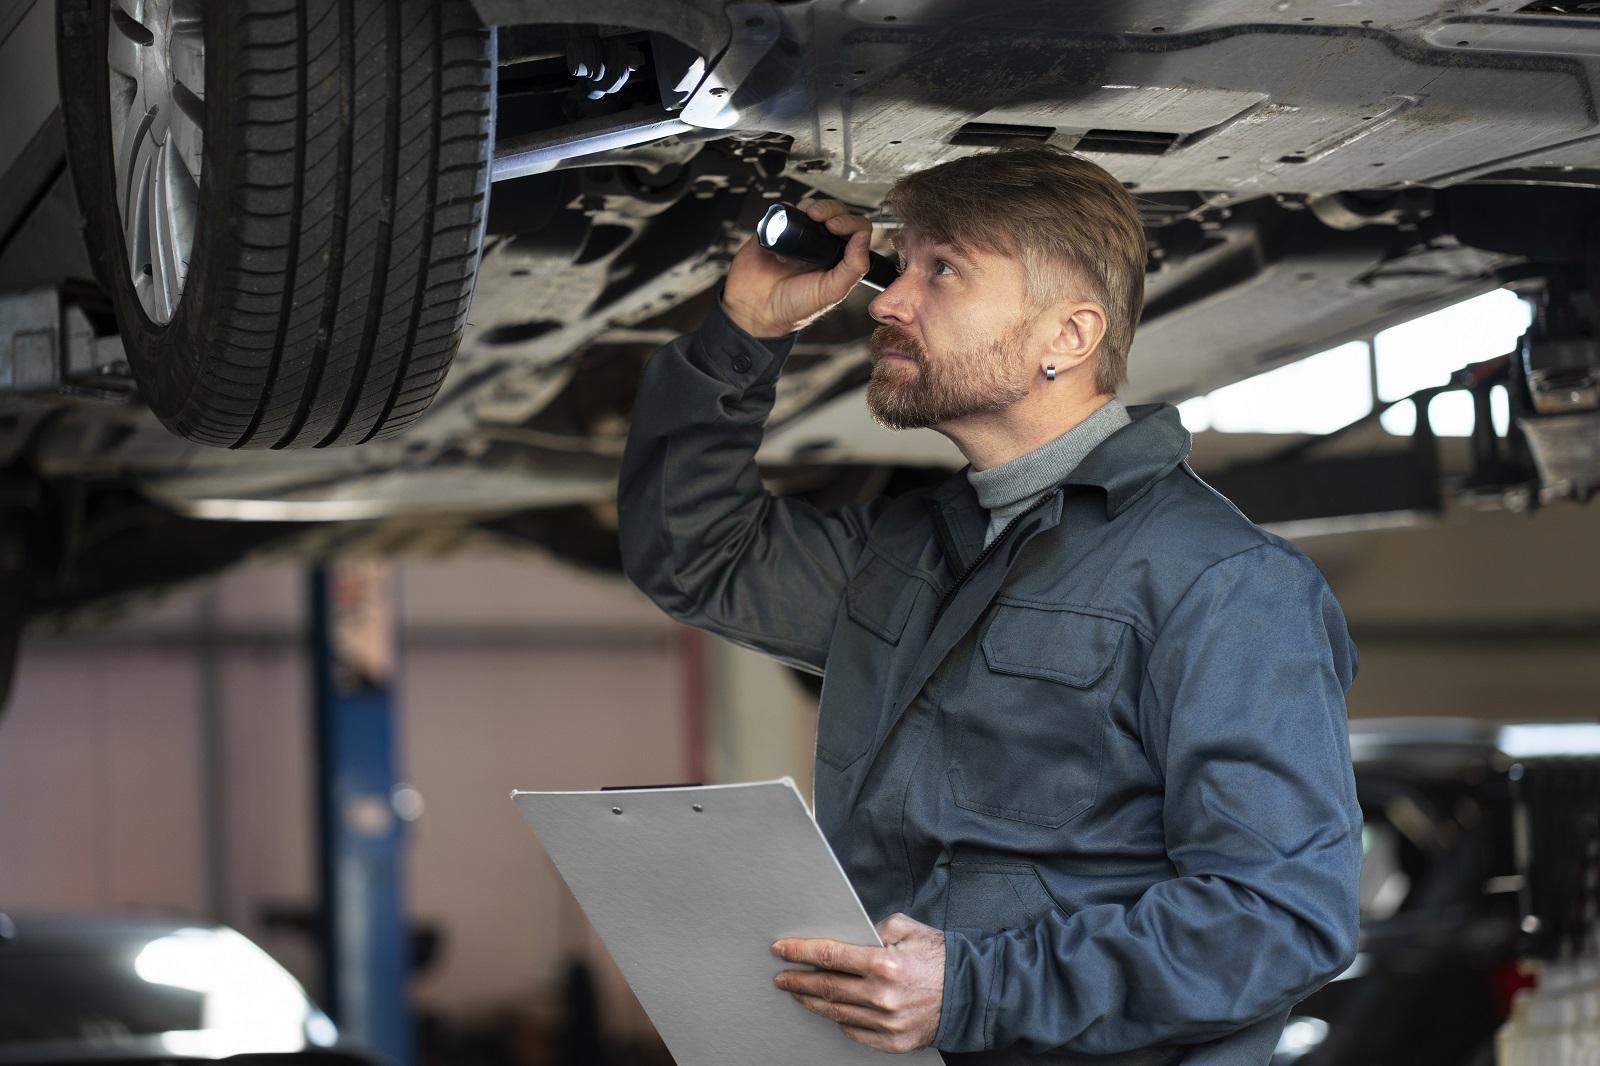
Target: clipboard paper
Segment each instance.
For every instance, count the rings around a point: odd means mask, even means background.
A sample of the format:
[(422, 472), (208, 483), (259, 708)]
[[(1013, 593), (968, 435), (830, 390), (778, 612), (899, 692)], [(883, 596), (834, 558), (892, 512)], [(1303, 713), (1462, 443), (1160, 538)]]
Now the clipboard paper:
[[(885, 1054), (847, 1038), (834, 1023), (807, 1010), (772, 983), (776, 973), (792, 966), (770, 953), (771, 942), (783, 937), (823, 937), (864, 945), (881, 945), (869, 917), (791, 779), (745, 784), (574, 792), (516, 791), (512, 797), (601, 938), (679, 1066), (818, 1066), (857, 1063), (887, 1066)], [(934, 1049), (924, 1049), (894, 1059), (909, 1066), (936, 1066), (944, 1061)]]

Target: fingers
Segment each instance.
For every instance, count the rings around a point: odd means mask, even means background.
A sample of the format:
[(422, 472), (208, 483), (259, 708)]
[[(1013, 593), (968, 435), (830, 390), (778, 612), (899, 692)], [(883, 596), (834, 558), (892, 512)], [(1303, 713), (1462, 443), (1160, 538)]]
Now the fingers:
[(863, 976), (871, 974), (876, 957), (882, 953), (882, 948), (860, 946), (829, 939), (782, 939), (772, 944), (773, 953), (788, 962), (807, 964), (827, 970), (841, 971)]
[(914, 1050), (923, 1045), (903, 1026), (882, 1014), (858, 1007), (830, 1002), (796, 994), (795, 1000), (809, 1010), (836, 1023), (845, 1035), (855, 1041), (882, 1051), (902, 1054)]
[(812, 218), (817, 221), (824, 221), (831, 218), (848, 214), (850, 210), (848, 205), (839, 200), (805, 197), (794, 206), (804, 211)]
[(815, 200), (808, 198), (799, 202), (796, 207), (802, 210), (813, 220), (824, 223), (830, 232), (843, 237), (856, 232), (870, 232), (872, 226), (863, 215), (853, 213), (848, 205), (836, 200)]
[(837, 1024), (846, 1037), (882, 1051), (904, 1053), (931, 1044), (937, 1036), (942, 994), (943, 959), (918, 948), (918, 939), (944, 934), (903, 914), (894, 914), (876, 925), (888, 946), (867, 948), (829, 939), (784, 939), (773, 944), (773, 952), (788, 960), (822, 966), (820, 970), (781, 970), (773, 980), (777, 987), (787, 991), (806, 1009)]
[(831, 306), (846, 297), (870, 266), (871, 224), (863, 216), (853, 213), (848, 205), (836, 200), (819, 200), (807, 198), (794, 205), (813, 220), (824, 224), (830, 233), (847, 239), (845, 253), (834, 267), (816, 279), (818, 302)]
[(797, 205), (815, 220), (823, 223), (830, 233), (848, 239), (844, 256), (830, 271), (825, 284), (833, 298), (841, 300), (866, 272), (870, 264), (871, 224), (861, 215), (852, 213), (848, 205), (836, 200), (808, 200)]
[(918, 1041), (914, 1036), (905, 1032), (889, 1031), (885, 1032), (843, 1024), (839, 1024), (840, 1030), (852, 1040), (881, 1051), (898, 1054), (902, 1054), (917, 1050), (927, 1045)]
[(875, 1033), (889, 1033), (888, 1020), (881, 1012), (854, 1004), (832, 1001), (819, 997), (796, 993), (794, 999), (807, 1009), (844, 1027), (865, 1030)]
[(877, 1010), (885, 1010), (885, 1005), (877, 998), (879, 990), (861, 978), (837, 972), (783, 971), (775, 977), (775, 984), (784, 990), (831, 1002), (844, 1003)]

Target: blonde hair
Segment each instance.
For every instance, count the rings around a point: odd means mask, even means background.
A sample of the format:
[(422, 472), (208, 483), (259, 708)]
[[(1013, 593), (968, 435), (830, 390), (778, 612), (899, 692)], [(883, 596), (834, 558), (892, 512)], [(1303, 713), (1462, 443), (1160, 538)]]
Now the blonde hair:
[(1045, 144), (1030, 144), (957, 158), (902, 178), (889, 192), (885, 205), (903, 225), (923, 239), (1020, 258), (1028, 269), (1027, 304), (1035, 312), (1074, 290), (1101, 305), (1106, 317), (1106, 331), (1099, 346), (1095, 382), (1100, 393), (1113, 393), (1127, 378), (1128, 353), (1143, 305), (1146, 247), (1142, 222), (1131, 196), (1109, 172), (1091, 161)]

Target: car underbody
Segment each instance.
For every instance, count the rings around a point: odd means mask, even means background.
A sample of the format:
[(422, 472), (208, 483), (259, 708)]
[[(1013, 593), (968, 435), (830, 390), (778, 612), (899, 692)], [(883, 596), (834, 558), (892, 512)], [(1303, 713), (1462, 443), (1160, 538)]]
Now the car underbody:
[[(263, 545), (395, 544), (442, 529), (489, 529), (597, 566), (609, 563), (615, 477), (639, 371), (651, 351), (701, 321), (733, 253), (771, 202), (826, 194), (868, 213), (882, 242), (896, 223), (879, 205), (898, 175), (1020, 138), (1075, 150), (1108, 167), (1136, 196), (1149, 238), (1146, 309), (1132, 354), (1127, 402), (1182, 401), (1476, 294), (1509, 286), (1542, 307), (1525, 347), (1467, 382), (1519, 389), (1518, 429), (1501, 443), (1458, 448), (1395, 440), (1358, 425), (1324, 461), (1303, 449), (1239, 455), (1214, 477), (1258, 521), (1335, 514), (1394, 509), (1394, 485), (1436, 507), (1452, 490), (1522, 506), (1587, 497), (1600, 473), (1597, 325), (1600, 287), (1600, 12), (1587, 2), (1400, 0), (1379, 5), (1233, 0), (981, 4), (967, 0), (804, 0), (794, 3), (628, 0), (475, 0), (477, 14), (496, 30), (493, 179), (474, 294), (458, 353), (431, 406), (404, 434), (351, 448), (227, 449), (179, 439), (149, 411), (117, 345), (117, 321), (83, 245), (53, 85), (32, 84), (38, 128), (20, 125), (4, 139), (0, 280), (12, 373), (0, 398), (0, 441), (17, 558), (34, 560), (23, 594), (37, 615), (201, 572)], [(837, 501), (949, 469), (956, 453), (936, 434), (888, 434), (865, 418), (869, 293), (859, 293), (802, 335), (782, 380), (763, 460), (778, 487)], [(0, 29), (7, 58), (56, 31), (42, 1)], [(48, 352), (23, 373), (24, 338), (43, 333)], [(212, 547), (178, 557), (171, 537)], [(1306, 500), (1274, 510), (1292, 484)]]

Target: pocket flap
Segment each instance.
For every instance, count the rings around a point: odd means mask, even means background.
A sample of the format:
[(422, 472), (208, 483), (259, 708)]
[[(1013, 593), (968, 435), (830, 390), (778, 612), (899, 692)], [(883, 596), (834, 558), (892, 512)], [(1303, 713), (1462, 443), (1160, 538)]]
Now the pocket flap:
[(1060, 682), (1076, 688), (1091, 688), (1106, 674), (1115, 658), (1127, 624), (1114, 619), (1064, 608), (1000, 603), (982, 639), (982, 649), (991, 671)]
[(890, 643), (897, 643), (905, 627), (919, 588), (923, 583), (918, 579), (909, 577), (874, 551), (870, 551), (868, 560), (846, 588), (847, 609), (851, 618)]
[(945, 921), (947, 926), (975, 931), (985, 935), (1033, 925), (1058, 908), (1033, 864), (1005, 862), (980, 862), (958, 860), (950, 862)]

